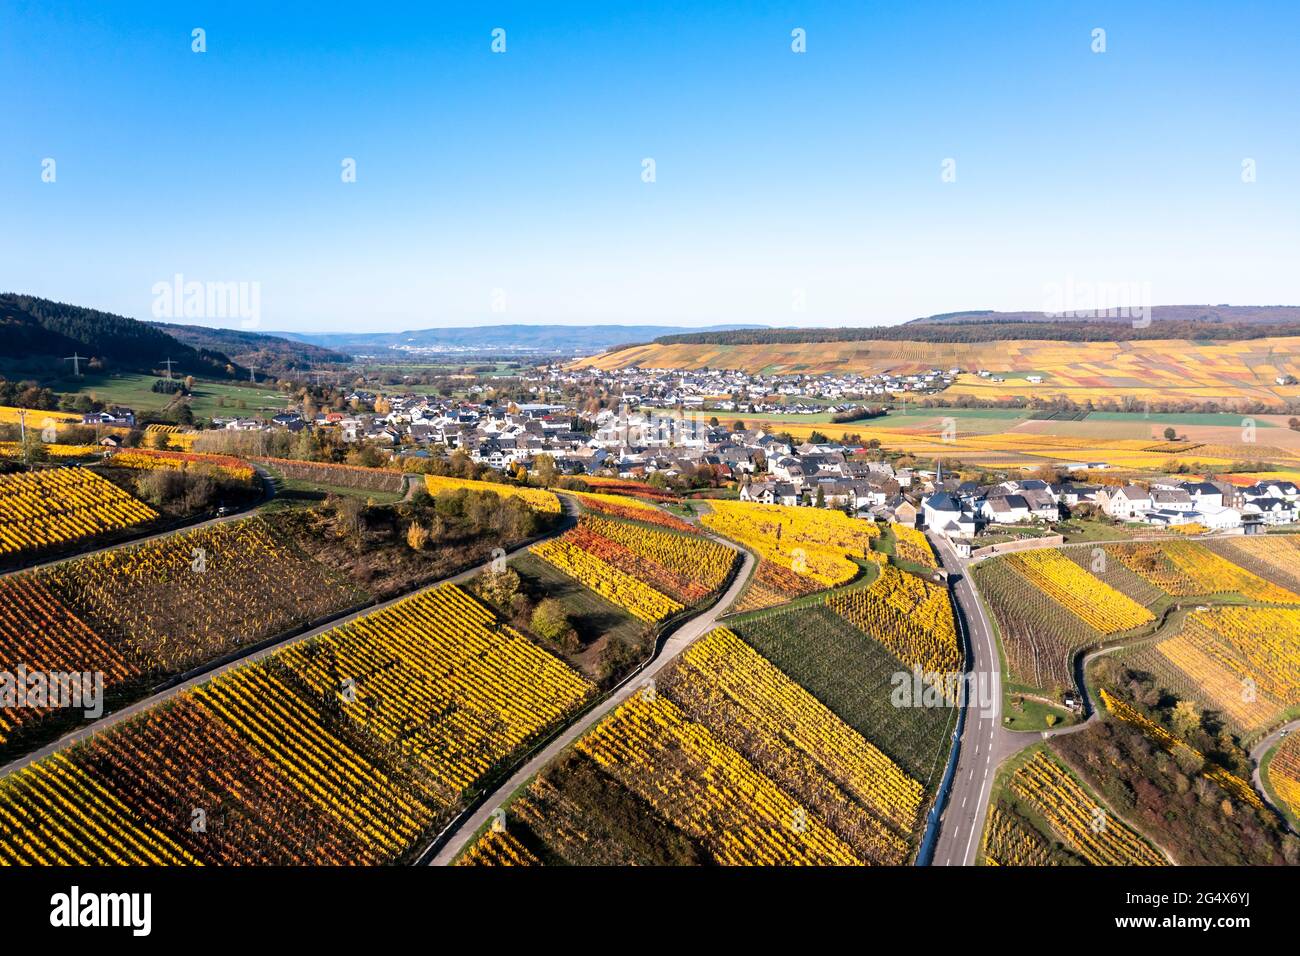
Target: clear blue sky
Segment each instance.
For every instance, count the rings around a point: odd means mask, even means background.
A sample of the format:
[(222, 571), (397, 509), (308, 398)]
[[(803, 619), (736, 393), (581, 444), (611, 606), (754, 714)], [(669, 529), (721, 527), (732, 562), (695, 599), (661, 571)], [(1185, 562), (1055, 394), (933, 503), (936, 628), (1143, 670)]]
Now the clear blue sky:
[[(1155, 303), (1300, 304), (1300, 3), (714, 3), (486, 4), (52, 3), (8, 0), (0, 9), (0, 287), (149, 318), (153, 285), (180, 272), (189, 280), (260, 282), (263, 329), (337, 331), (514, 322), (880, 324), (965, 308), (1042, 309), (1048, 283), (1148, 282)], [(206, 29), (208, 52), (190, 52), (193, 27)], [(792, 54), (790, 31), (807, 30), (807, 53)], [(357, 183), (340, 182), (343, 158), (357, 160)], [(490, 52), (494, 27), (506, 29), (507, 53)], [(56, 160), (56, 182), (41, 182), (42, 159)], [(1241, 162), (1256, 160), (1257, 182), (1242, 183)], [(1106, 29), (1106, 53), (1090, 50), (1095, 27)], [(655, 159), (657, 182), (641, 181), (644, 157)], [(941, 182), (941, 162), (956, 160), (956, 182)], [(490, 310), (499, 288), (506, 311)], [(791, 309), (799, 289), (807, 310)]]

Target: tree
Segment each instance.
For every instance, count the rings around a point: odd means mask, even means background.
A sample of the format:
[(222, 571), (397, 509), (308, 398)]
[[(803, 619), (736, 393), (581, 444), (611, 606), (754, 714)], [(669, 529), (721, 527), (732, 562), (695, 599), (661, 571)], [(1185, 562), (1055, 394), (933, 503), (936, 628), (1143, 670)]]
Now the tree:
[(364, 516), (365, 504), (357, 498), (351, 495), (338, 497), (335, 508), (341, 526), (345, 533), (359, 541), (365, 526)]
[(530, 622), (530, 626), (534, 633), (544, 640), (554, 643), (561, 643), (570, 629), (570, 624), (567, 612), (563, 604), (555, 598), (547, 598), (540, 602), (534, 610)]
[(824, 508), (826, 502), (824, 488), (819, 485), (817, 489), (815, 500), (815, 506), (818, 508)]
[(515, 596), (519, 593), (520, 585), (520, 577), (514, 569), (507, 567), (499, 572), (489, 572), (482, 575), (477, 582), (477, 589), (486, 600), (500, 608), (509, 609), (512, 605)]
[(1165, 428), (1163, 434), (1166, 441), (1174, 441), (1178, 435), (1176, 431), (1172, 426)]
[(412, 550), (419, 551), (423, 550), (428, 542), (430, 537), (428, 529), (418, 522), (412, 522), (408, 527), (406, 535), (406, 540), (408, 545)]
[(1201, 716), (1199, 710), (1193, 702), (1188, 700), (1180, 700), (1175, 706), (1171, 718), (1175, 728), (1181, 736), (1186, 737), (1200, 726)]
[(543, 487), (551, 487), (556, 479), (556, 467), (554, 457), (548, 454), (539, 454), (534, 459), (533, 468), (537, 484)]
[(28, 462), (42, 462), (48, 459), (48, 451), (46, 445), (37, 431), (29, 428), (22, 445), (23, 459)]

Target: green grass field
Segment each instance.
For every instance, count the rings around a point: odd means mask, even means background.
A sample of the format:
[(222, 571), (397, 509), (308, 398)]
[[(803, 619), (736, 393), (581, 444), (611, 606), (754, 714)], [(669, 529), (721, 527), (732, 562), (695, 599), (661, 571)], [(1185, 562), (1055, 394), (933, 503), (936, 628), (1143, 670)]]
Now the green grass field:
[[(93, 374), (88, 373), (79, 378), (68, 376), (46, 383), (54, 390), (74, 394), (86, 394), (99, 401), (130, 407), (140, 416), (160, 411), (171, 402), (173, 396), (152, 392), (152, 386), (157, 380), (157, 376), (132, 373), (115, 373)], [(268, 387), (255, 387), (248, 383), (197, 380), (190, 404), (196, 419), (262, 414), (277, 414), (285, 409), (287, 402), (283, 394)], [(224, 398), (226, 405), (219, 403)]]
[[(1161, 413), (1091, 412), (1085, 421), (1142, 422), (1175, 425), (1196, 425), (1225, 426), (1237, 428), (1241, 427), (1243, 416), (1239, 414), (1223, 413)], [(1256, 422), (1258, 428), (1273, 428), (1278, 426), (1274, 423), (1257, 417)]]

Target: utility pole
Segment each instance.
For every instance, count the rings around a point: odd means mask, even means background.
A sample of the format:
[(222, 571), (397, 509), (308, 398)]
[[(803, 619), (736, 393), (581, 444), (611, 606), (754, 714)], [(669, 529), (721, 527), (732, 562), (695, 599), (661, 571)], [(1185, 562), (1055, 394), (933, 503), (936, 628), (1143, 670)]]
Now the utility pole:
[(250, 365), (250, 382), (256, 382), (255, 373), (256, 367)]
[(166, 376), (167, 380), (172, 380), (172, 365), (175, 364), (169, 357), (161, 363), (166, 366), (167, 371)]
[(68, 361), (72, 361), (74, 366), (74, 377), (80, 377), (79, 364), (80, 361), (85, 360), (85, 357), (81, 357), (78, 353), (74, 352), (74, 356), (66, 357), (62, 360)]

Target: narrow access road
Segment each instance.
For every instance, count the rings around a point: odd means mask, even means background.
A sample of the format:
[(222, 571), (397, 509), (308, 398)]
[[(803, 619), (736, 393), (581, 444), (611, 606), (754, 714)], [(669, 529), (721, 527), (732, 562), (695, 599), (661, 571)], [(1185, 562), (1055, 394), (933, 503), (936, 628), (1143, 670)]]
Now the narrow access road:
[[(495, 559), (375, 604), (334, 617), (309, 630), (249, 646), (247, 653), (196, 668), (189, 676), (150, 695), (67, 733), (53, 741), (0, 767), (0, 778), (65, 748), (106, 730), (180, 693), (243, 665), (262, 659), (279, 650), (387, 608), (412, 596), (448, 583), (462, 584), (490, 568)], [(534, 538), (504, 555), (506, 560), (524, 552), (534, 544), (559, 535), (570, 529), (576, 521), (576, 507), (566, 504), (561, 519), (551, 531), (542, 537)]]
[(619, 705), (641, 690), (645, 680), (652, 678), (692, 643), (712, 630), (721, 616), (739, 596), (753, 571), (755, 560), (750, 552), (738, 547), (743, 562), (725, 593), (704, 613), (687, 621), (671, 633), (651, 661), (605, 700), (576, 721), (524, 764), (494, 790), (483, 798), (473, 813), (454, 822), (450, 834), (442, 837), (443, 843), (429, 864), (437, 866), (449, 865), (480, 829), (511, 795), (564, 750)]
[(1001, 727), (1002, 703), (1000, 660), (993, 633), (964, 562), (957, 555), (945, 538), (931, 534), (930, 539), (944, 569), (954, 582), (951, 591), (956, 600), (959, 625), (964, 630), (969, 656), (966, 713), (955, 776), (941, 815), (932, 864), (942, 866), (974, 865), (985, 819), (994, 776), (999, 764), (1023, 745)]
[(1289, 819), (1284, 811), (1273, 803), (1263, 783), (1261, 768), (1265, 755), (1286, 736), (1300, 728), (1300, 720), (1293, 720), (1281, 726), (1258, 742), (1252, 749), (1250, 753), (1252, 764), (1252, 783), (1263, 801), (1269, 806), (1289, 825)]

